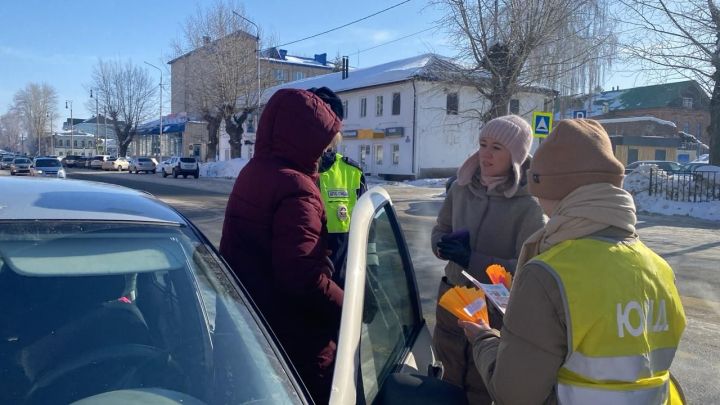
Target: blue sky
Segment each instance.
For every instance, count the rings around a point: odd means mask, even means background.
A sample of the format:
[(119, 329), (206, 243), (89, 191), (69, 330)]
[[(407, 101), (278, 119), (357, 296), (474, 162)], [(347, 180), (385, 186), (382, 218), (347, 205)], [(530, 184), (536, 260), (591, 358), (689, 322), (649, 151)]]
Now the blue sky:
[[(139, 65), (146, 61), (161, 67), (169, 60), (172, 52), (171, 42), (179, 36), (181, 23), (200, 5), (212, 4), (212, 1), (182, 0), (75, 0), (69, 1), (26, 0), (5, 2), (0, 9), (0, 79), (0, 114), (5, 112), (15, 92), (30, 82), (47, 82), (57, 89), (59, 97), (58, 113), (69, 118), (69, 111), (64, 109), (66, 99), (74, 100), (74, 117), (89, 117), (94, 113), (86, 110), (85, 105), (89, 95), (86, 89), (93, 67), (98, 59), (128, 58)], [(427, 52), (452, 56), (456, 52), (442, 30), (436, 29), (358, 54), (356, 52), (435, 26), (442, 11), (428, 4), (427, 0), (413, 0), (389, 11), (338, 31), (285, 47), (290, 54), (311, 56), (316, 53), (327, 53), (330, 59), (337, 54), (349, 55), (351, 67), (365, 67)], [(261, 26), (263, 36), (281, 44), (315, 34), (376, 12), (401, 0), (335, 0), (251, 0), (244, 2), (245, 15)], [(616, 76), (610, 85), (625, 84), (626, 80)], [(169, 104), (165, 96), (165, 110), (169, 112)], [(159, 76), (156, 70), (149, 68), (150, 73)], [(163, 79), (168, 82), (169, 69)]]

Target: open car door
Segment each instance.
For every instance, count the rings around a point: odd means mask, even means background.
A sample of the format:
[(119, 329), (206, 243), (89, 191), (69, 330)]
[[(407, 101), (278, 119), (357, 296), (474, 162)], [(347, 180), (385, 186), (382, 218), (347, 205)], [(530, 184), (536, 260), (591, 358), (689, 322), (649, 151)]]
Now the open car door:
[[(330, 404), (366, 404), (388, 402), (388, 398), (394, 398), (403, 391), (403, 387), (396, 387), (398, 375), (425, 379), (435, 361), (431, 345), (431, 337), (422, 313), (412, 261), (388, 193), (379, 186), (368, 190), (359, 200), (353, 211), (350, 230), (342, 317)], [(444, 383), (432, 377), (427, 377), (433, 381), (425, 386)], [(418, 403), (403, 393), (406, 403)]]

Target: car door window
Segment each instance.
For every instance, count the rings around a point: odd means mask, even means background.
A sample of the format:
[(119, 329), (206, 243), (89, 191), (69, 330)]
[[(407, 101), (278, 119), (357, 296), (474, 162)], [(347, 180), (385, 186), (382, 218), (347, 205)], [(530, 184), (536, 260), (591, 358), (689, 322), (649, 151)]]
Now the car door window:
[(414, 277), (407, 250), (394, 214), (390, 205), (386, 203), (374, 216), (368, 237), (366, 285), (360, 346), (360, 369), (358, 385), (358, 392), (361, 384), (366, 403), (371, 403), (377, 394), (384, 379), (401, 365), (423, 321), (418, 309), (419, 304)]

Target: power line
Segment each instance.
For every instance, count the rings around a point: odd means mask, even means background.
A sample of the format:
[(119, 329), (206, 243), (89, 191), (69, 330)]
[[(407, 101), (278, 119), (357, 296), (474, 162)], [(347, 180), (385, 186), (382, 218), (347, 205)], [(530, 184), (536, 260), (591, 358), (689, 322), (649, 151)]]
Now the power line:
[(346, 27), (356, 23), (370, 18), (390, 10), (404, 4), (405, 4), (413, 0), (406, 0), (401, 2), (379, 11), (369, 15), (335, 28), (310, 36), (290, 42), (276, 46), (277, 48), (293, 44), (323, 35)]
[(402, 37), (389, 41), (382, 43), (372, 47), (357, 51), (357, 52), (350, 54), (351, 55), (357, 55), (364, 52), (396, 42), (425, 32), (431, 30), (435, 29), (437, 27), (430, 27)]

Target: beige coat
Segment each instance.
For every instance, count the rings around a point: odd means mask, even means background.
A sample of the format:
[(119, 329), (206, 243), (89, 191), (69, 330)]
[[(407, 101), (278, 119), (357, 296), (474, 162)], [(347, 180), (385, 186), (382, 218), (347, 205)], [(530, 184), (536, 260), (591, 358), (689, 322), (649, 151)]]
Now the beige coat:
[[(558, 372), (565, 360), (567, 352), (567, 335), (566, 316), (560, 288), (556, 280), (547, 269), (537, 264), (529, 263), (523, 266), (512, 286), (511, 300), (506, 313), (502, 330), (502, 339), (497, 331), (493, 330), (484, 333), (473, 341), (473, 358), (487, 387), (496, 404), (557, 404), (555, 389)], [(622, 229), (611, 227), (596, 233), (592, 236), (629, 243), (636, 241), (637, 235)]]
[[(524, 240), (537, 230), (543, 227), (544, 217), (536, 200), (528, 194), (524, 181), (513, 197), (507, 198), (503, 192), (509, 184), (504, 185), (495, 190), (489, 192), (481, 185), (478, 172), (472, 182), (466, 185), (453, 184), (439, 213), (436, 225), (433, 229), (431, 239), (433, 252), (437, 255), (437, 244), (442, 236), (461, 229), (467, 229), (470, 234), (471, 257), (468, 271), (481, 281), (489, 282), (485, 270), (488, 265), (494, 263), (503, 264), (508, 270), (513, 271)], [(436, 309), (436, 324), (433, 335), (433, 344), (437, 358), (442, 361), (445, 371), (444, 380), (459, 386), (465, 390), (470, 404), (489, 404), (491, 399), (473, 361), (472, 348), (458, 325), (456, 317), (438, 305)], [(438, 298), (453, 285), (471, 285), (461, 274), (462, 267), (449, 261), (445, 268), (445, 276), (439, 285)]]
[[(437, 256), (437, 244), (443, 236), (462, 229), (467, 229), (470, 234), (470, 244), (472, 251), (468, 272), (482, 282), (490, 282), (484, 271), (489, 264), (496, 263), (504, 265), (509, 271), (513, 272), (524, 241), (533, 233), (543, 227), (545, 223), (543, 213), (535, 198), (530, 195), (523, 181), (514, 196), (510, 198), (505, 197), (502, 186), (495, 190), (489, 191), (479, 182), (479, 171), (470, 184), (463, 186), (454, 183), (451, 187), (440, 211), (431, 238), (432, 250)], [(445, 268), (445, 274), (449, 282), (454, 285), (471, 285), (461, 274), (462, 268), (450, 260)]]

